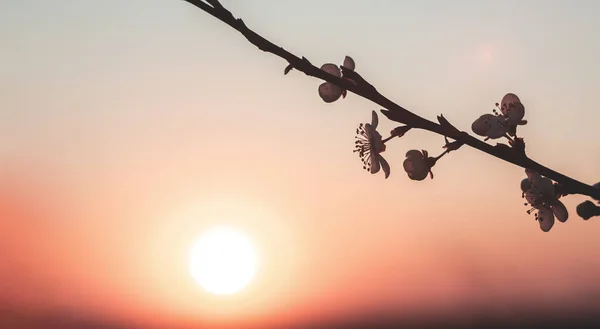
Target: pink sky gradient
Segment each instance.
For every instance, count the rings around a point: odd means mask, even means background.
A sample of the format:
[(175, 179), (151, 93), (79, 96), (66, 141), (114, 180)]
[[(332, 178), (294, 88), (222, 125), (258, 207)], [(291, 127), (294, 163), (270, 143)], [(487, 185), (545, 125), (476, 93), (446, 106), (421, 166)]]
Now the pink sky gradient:
[[(468, 317), (479, 308), (504, 315), (521, 310), (600, 310), (600, 262), (599, 221), (582, 221), (573, 210), (585, 197), (566, 197), (570, 218), (545, 235), (523, 205), (519, 184), (525, 171), (465, 147), (445, 157), (434, 167), (435, 180), (409, 181), (401, 166), (406, 151), (415, 148), (441, 153), (442, 137), (417, 130), (389, 143), (385, 156), (392, 166), (391, 178), (366, 173), (352, 150), (354, 130), (378, 108), (354, 95), (333, 104), (324, 104), (316, 93), (320, 82), (293, 71), (284, 77), (284, 61), (253, 48), (236, 32), (187, 3), (167, 0), (83, 2), (31, 1), (0, 3), (0, 36), (4, 50), (0, 70), (0, 310), (99, 318), (111, 323), (156, 327), (206, 324), (255, 325), (279, 323), (307, 323), (373, 314), (409, 317), (426, 313)], [(533, 3), (455, 1), (451, 7), (442, 1), (357, 3), (351, 6), (342, 1), (291, 3), (265, 1), (243, 2), (230, 0), (222, 2), (259, 33), (313, 63), (340, 63), (347, 54), (356, 60), (356, 69), (391, 99), (431, 120), (442, 112), (453, 124), (465, 130), (507, 92), (518, 93), (526, 107), (529, 124), (521, 128), (531, 158), (589, 184), (600, 181), (596, 99), (600, 76), (600, 42), (595, 36), (597, 3), (582, 1), (577, 8), (552, 0), (542, 9)], [(255, 280), (243, 293), (227, 298), (209, 296), (190, 278), (187, 261), (190, 246), (205, 227), (219, 222), (243, 228), (256, 242), (264, 260)], [(395, 127), (380, 116), (383, 134)], [(511, 24), (504, 24), (507, 12), (515, 12)], [(563, 24), (551, 25), (559, 16)]]

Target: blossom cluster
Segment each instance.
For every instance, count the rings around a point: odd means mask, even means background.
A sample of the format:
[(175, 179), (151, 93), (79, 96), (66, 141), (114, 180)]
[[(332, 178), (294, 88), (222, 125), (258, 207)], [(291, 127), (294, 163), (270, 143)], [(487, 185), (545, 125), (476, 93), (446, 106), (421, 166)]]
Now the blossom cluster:
[[(570, 214), (560, 198), (567, 195), (562, 186), (530, 169), (525, 169), (527, 178), (521, 181), (522, 196), (527, 201), (525, 205), (529, 206), (528, 214), (533, 213), (542, 231), (547, 232), (554, 226), (555, 220), (566, 222)], [(525, 112), (525, 107), (518, 96), (513, 93), (507, 93), (496, 106), (492, 113), (487, 113), (480, 116), (472, 123), (471, 129), (477, 135), (485, 137), (484, 141), (491, 139), (506, 138), (513, 149), (517, 150), (516, 155), (525, 157), (524, 149), (525, 145), (523, 138), (517, 136), (517, 128), (528, 123), (524, 120)], [(386, 143), (395, 137), (401, 137), (412, 128), (409, 124), (395, 128), (390, 133), (390, 137), (384, 138), (378, 130), (379, 119), (376, 111), (372, 111), (370, 123), (361, 123), (356, 130), (355, 145), (354, 153), (357, 153), (363, 164), (363, 169), (373, 174), (383, 171), (385, 178), (389, 178), (391, 169), (389, 164), (382, 155), (386, 150)], [(403, 168), (410, 179), (422, 182), (428, 176), (433, 179), (432, 168), (442, 156), (461, 147), (464, 143), (458, 141), (450, 142), (445, 138), (444, 152), (436, 157), (430, 156), (428, 151), (424, 150), (411, 149), (406, 153)], [(322, 66), (322, 70), (338, 78), (344, 79), (357, 85), (351, 78), (344, 76), (344, 72), (354, 75), (355, 61), (350, 57), (346, 55), (342, 67), (329, 63)], [(330, 82), (324, 82), (318, 87), (319, 95), (325, 102), (330, 103), (346, 96), (346, 90)], [(594, 216), (600, 216), (600, 207), (595, 205), (593, 201), (586, 201), (577, 206), (577, 214), (586, 220)], [(441, 116), (440, 122), (443, 126), (449, 123)], [(600, 182), (593, 186), (600, 189)]]
[[(390, 174), (390, 166), (381, 154), (386, 150), (385, 142), (395, 137), (401, 137), (410, 129), (406, 126), (399, 127), (391, 131), (390, 137), (384, 140), (381, 134), (377, 131), (378, 121), (378, 114), (373, 110), (371, 123), (360, 124), (356, 132), (355, 148), (354, 152), (358, 154), (363, 164), (363, 168), (373, 174), (378, 172), (382, 169), (387, 179)], [(429, 156), (427, 150), (411, 150), (406, 153), (406, 159), (404, 160), (403, 167), (409, 178), (418, 181), (425, 179), (429, 174), (433, 179), (433, 174), (431, 170), (437, 159)]]
[[(325, 103), (330, 103), (335, 101), (339, 99), (340, 97), (345, 98), (347, 91), (344, 89), (330, 82), (325, 82), (320, 85), (318, 89), (319, 95)], [(341, 68), (336, 65), (331, 63), (326, 64), (322, 65), (321, 69), (326, 72), (338, 78), (342, 78), (351, 81), (348, 77), (343, 76)], [(352, 71), (355, 69), (355, 64), (354, 60), (350, 56), (346, 56), (343, 62), (342, 66)]]
[(488, 139), (496, 139), (509, 136), (516, 136), (517, 125), (524, 125), (528, 122), (523, 119), (525, 112), (525, 108), (518, 96), (512, 93), (507, 93), (502, 99), (500, 103), (495, 103), (498, 110), (494, 109), (493, 114), (487, 113), (482, 115), (472, 123), (472, 129), (475, 134), (485, 137)]
[(561, 222), (565, 222), (568, 218), (568, 212), (565, 206), (559, 199), (561, 195), (557, 192), (554, 184), (550, 179), (542, 176), (538, 173), (528, 169), (525, 169), (527, 177), (521, 181), (522, 197), (527, 200), (526, 205), (533, 207), (528, 211), (528, 214), (535, 211), (535, 218), (538, 222), (542, 231), (547, 232), (552, 228), (556, 219)]

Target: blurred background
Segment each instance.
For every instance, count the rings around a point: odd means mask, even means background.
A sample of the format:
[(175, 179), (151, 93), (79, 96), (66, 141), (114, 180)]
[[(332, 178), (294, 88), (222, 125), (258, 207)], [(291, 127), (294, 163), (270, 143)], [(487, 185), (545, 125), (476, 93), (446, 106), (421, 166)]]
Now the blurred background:
[[(443, 137), (419, 130), (389, 142), (384, 156), (392, 166), (390, 179), (367, 173), (352, 148), (357, 124), (370, 121), (375, 105), (354, 95), (326, 105), (316, 93), (320, 82), (294, 70), (284, 77), (285, 61), (256, 49), (233, 29), (184, 1), (168, 0), (89, 1), (83, 0), (17, 0), (0, 2), (0, 328), (161, 328), (309, 326), (477, 325), (538, 326), (569, 321), (570, 328), (593, 320), (600, 309), (600, 221), (578, 219), (574, 207), (587, 198), (571, 195), (564, 200), (571, 218), (544, 234), (524, 206), (519, 185), (525, 170), (465, 147), (443, 158), (434, 168), (435, 180), (410, 181), (400, 166), (408, 149), (425, 149), (434, 155), (442, 152)], [(430, 120), (441, 114), (460, 129), (469, 130), (472, 122), (509, 92), (517, 93), (525, 105), (528, 124), (519, 128), (532, 159), (590, 185), (600, 181), (596, 99), (600, 78), (600, 41), (597, 37), (600, 4), (594, 1), (390, 1), (221, 1), (257, 33), (314, 64), (341, 63), (347, 54), (355, 58), (357, 71), (393, 101)], [(243, 228), (256, 241), (263, 260), (254, 281), (242, 292), (228, 298), (207, 295), (193, 280), (186, 265), (190, 246), (206, 225), (224, 222)], [(379, 115), (382, 135), (396, 126)]]

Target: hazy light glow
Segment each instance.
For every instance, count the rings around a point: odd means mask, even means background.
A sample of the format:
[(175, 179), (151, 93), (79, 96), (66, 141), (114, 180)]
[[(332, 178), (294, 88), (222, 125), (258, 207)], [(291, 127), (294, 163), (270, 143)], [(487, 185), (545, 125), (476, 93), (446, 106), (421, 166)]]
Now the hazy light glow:
[(255, 247), (245, 235), (239, 231), (229, 227), (215, 227), (205, 232), (193, 246), (190, 257), (190, 268), (192, 276), (207, 292), (220, 295), (232, 294), (241, 290), (250, 283), (256, 272), (258, 264), (258, 254)]

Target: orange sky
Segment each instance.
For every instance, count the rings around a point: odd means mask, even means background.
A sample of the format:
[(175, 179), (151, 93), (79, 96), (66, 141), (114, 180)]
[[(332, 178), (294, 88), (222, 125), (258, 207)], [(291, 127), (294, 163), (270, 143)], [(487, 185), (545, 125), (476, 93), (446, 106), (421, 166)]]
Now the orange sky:
[[(443, 158), (434, 168), (435, 180), (409, 181), (401, 166), (406, 151), (415, 147), (441, 153), (443, 138), (415, 130), (389, 144), (384, 156), (393, 165), (390, 179), (366, 173), (352, 150), (354, 129), (377, 107), (353, 95), (333, 104), (324, 104), (316, 94), (319, 82), (296, 72), (283, 76), (283, 61), (254, 49), (228, 27), (185, 3), (162, 0), (111, 1), (100, 4), (56, 2), (53, 6), (26, 1), (0, 5), (0, 39), (9, 46), (8, 60), (0, 63), (0, 112), (0, 309), (69, 318), (88, 318), (126, 325), (185, 327), (206, 324), (310, 323), (373, 314), (413, 317), (429, 314), (467, 318), (478, 309), (503, 316), (530, 310), (599, 310), (597, 277), (600, 273), (599, 221), (578, 219), (573, 209), (586, 198), (576, 196), (565, 199), (571, 218), (545, 235), (526, 212), (518, 185), (525, 171), (465, 147)], [(513, 25), (498, 29), (512, 3), (473, 7), (472, 1), (459, 1), (453, 9), (431, 0), (431, 4), (454, 13), (446, 16), (418, 5), (380, 1), (377, 6), (346, 6), (335, 0), (313, 13), (301, 5), (257, 1), (256, 5), (223, 1), (258, 32), (314, 63), (339, 62), (349, 53), (357, 61), (357, 69), (391, 99), (429, 119), (441, 113), (463, 130), (508, 92), (517, 92), (526, 106), (529, 124), (521, 129), (531, 157), (588, 184), (598, 182), (596, 87), (600, 82), (596, 61), (600, 46), (594, 37), (583, 38), (595, 21), (587, 7), (565, 8), (557, 2), (540, 11), (531, 3), (523, 6)], [(257, 243), (263, 265), (246, 291), (228, 298), (210, 296), (191, 280), (187, 260), (190, 246), (205, 227), (219, 222), (242, 228)], [(563, 13), (572, 35), (554, 34), (569, 51), (545, 41), (549, 32), (537, 29)], [(366, 21), (360, 27), (343, 23), (359, 16)], [(383, 134), (395, 126), (380, 117)], [(406, 14), (407, 21), (393, 19)]]

